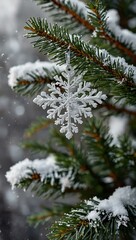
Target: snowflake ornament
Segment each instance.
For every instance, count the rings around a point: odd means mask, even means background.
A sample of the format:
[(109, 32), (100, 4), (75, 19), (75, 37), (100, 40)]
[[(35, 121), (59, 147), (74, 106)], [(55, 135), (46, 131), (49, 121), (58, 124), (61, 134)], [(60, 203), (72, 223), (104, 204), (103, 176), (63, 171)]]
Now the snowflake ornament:
[(73, 133), (78, 133), (78, 129), (77, 124), (83, 124), (82, 116), (86, 117), (92, 117), (92, 107), (96, 108), (98, 104), (102, 104), (102, 101), (106, 99), (106, 95), (99, 91), (98, 93), (96, 89), (91, 89), (91, 84), (88, 82), (82, 81), (83, 77), (83, 73), (79, 76), (75, 76), (74, 70), (70, 64), (70, 50), (68, 49), (66, 56), (66, 71), (62, 73), (62, 76), (56, 76), (55, 79), (57, 81), (50, 84), (47, 84), (48, 90), (50, 94), (43, 92), (32, 101), (44, 109), (50, 108), (47, 111), (47, 118), (52, 119), (56, 118), (55, 123), (57, 125), (61, 125), (60, 132), (66, 134), (66, 138), (70, 139), (73, 135)]

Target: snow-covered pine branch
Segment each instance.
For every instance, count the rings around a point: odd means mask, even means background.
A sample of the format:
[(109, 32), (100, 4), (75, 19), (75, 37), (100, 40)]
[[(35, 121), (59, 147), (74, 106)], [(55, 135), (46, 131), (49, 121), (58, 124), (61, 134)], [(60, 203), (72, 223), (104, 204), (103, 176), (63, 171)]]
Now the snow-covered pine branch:
[(106, 218), (110, 221), (112, 218), (115, 219), (115, 220), (117, 224), (117, 229), (119, 229), (121, 225), (127, 227), (127, 223), (130, 221), (129, 216), (128, 209), (129, 207), (136, 208), (136, 188), (132, 188), (129, 186), (125, 186), (127, 187), (124, 187), (116, 189), (114, 193), (107, 199), (101, 200), (95, 197), (94, 197), (92, 201), (90, 200), (86, 201), (86, 204), (90, 207), (92, 207), (92, 210), (87, 214), (86, 219), (88, 219), (89, 222), (92, 227), (98, 227), (105, 219)]
[[(85, 3), (79, 0), (50, 0), (52, 1), (46, 0), (34, 0), (39, 3), (38, 4), (43, 6), (45, 11), (50, 13), (54, 19), (54, 22), (58, 22), (62, 25), (67, 27), (70, 31), (72, 25), (72, 32), (77, 33), (84, 35), (85, 35), (93, 31), (94, 29), (94, 27), (90, 25), (90, 24), (88, 21), (88, 13), (91, 12), (91, 11)], [(65, 16), (65, 22), (64, 19), (64, 14)]]
[[(99, 27), (99, 31), (102, 33), (102, 37), (103, 37), (113, 45), (114, 45), (122, 51), (122, 52), (127, 53), (130, 51), (129, 53), (133, 60), (135, 60), (135, 56), (134, 55), (133, 50), (135, 51), (136, 50), (135, 39), (135, 34), (126, 29), (121, 29), (118, 23), (119, 17), (116, 10), (110, 10), (107, 14), (103, 5), (100, 1), (88, 3), (88, 5), (79, 0), (73, 1), (75, 0), (51, 0), (49, 5), (49, 0), (34, 0), (40, 2), (38, 3), (44, 5), (44, 9), (48, 12), (53, 10), (53, 16), (56, 18), (57, 22), (63, 23), (64, 12), (66, 13), (64, 25), (68, 27), (69, 29), (71, 24), (72, 25), (74, 30), (74, 33), (78, 33), (83, 35), (85, 35), (85, 33), (90, 34), (93, 30), (95, 34), (96, 33)], [(56, 14), (54, 14), (54, 9), (56, 9)], [(82, 34), (82, 30), (85, 32)], [(73, 26), (72, 22), (74, 22)], [(104, 32), (102, 32), (102, 28)]]
[[(114, 70), (115, 67), (117, 71), (118, 71), (117, 69), (120, 68), (124, 74), (124, 80), (122, 77), (122, 83), (126, 81), (128, 77), (129, 78), (133, 80), (132, 81), (136, 84), (136, 67), (133, 65), (129, 65), (125, 60), (123, 57), (114, 57), (113, 55), (109, 54), (107, 50), (103, 49), (100, 49), (93, 47), (95, 49), (96, 53), (96, 54), (100, 59), (101, 57), (101, 61), (103, 61), (103, 65), (106, 66), (112, 66)], [(126, 75), (126, 79), (125, 77)]]
[(37, 2), (41, 5), (44, 5), (44, 8), (50, 9), (49, 8), (56, 5), (57, 6), (61, 9), (61, 7), (64, 12), (65, 10), (65, 8), (64, 7), (62, 8), (61, 6), (66, 6), (70, 8), (78, 14), (85, 18), (86, 20), (87, 18), (88, 12), (89, 10), (86, 4), (80, 0), (51, 0), (49, 5), (49, 0), (34, 0)]
[[(59, 187), (61, 192), (65, 192), (68, 189), (74, 189), (85, 188), (85, 185), (80, 183), (76, 182), (76, 177), (78, 170), (72, 167), (67, 168), (61, 167), (57, 164), (56, 159), (54, 155), (49, 155), (46, 159), (42, 159), (30, 160), (28, 158), (23, 160), (12, 166), (8, 172), (6, 174), (7, 181), (11, 184), (12, 188), (13, 189), (17, 187), (22, 187), (23, 180), (24, 181), (30, 180), (34, 181), (37, 180), (44, 184), (48, 183), (49, 185), (50, 183), (50, 187), (55, 185), (55, 186)], [(25, 188), (24, 184), (23, 183), (23, 188)]]
[(107, 240), (120, 239), (120, 232), (122, 236), (127, 236), (126, 234), (132, 226), (134, 229), (135, 223), (131, 221), (132, 216), (135, 217), (136, 205), (136, 188), (132, 188), (128, 186), (120, 188), (116, 189), (114, 193), (107, 199), (101, 200), (96, 197), (87, 201), (83, 203), (78, 207), (74, 209), (69, 213), (64, 215), (64, 216), (60, 221), (56, 221), (52, 227), (49, 239), (54, 239), (55, 235), (57, 240), (61, 238), (62, 229), (66, 229), (63, 233), (63, 238), (66, 239), (72, 238), (71, 239), (82, 239), (86, 240), (95, 239), (105, 239)]
[(82, 15), (86, 20), (88, 17), (88, 12), (89, 10), (86, 4), (83, 2), (79, 0), (58, 0), (58, 2), (60, 2), (66, 5), (70, 5), (79, 15)]
[[(129, 82), (136, 82), (136, 67), (127, 63), (124, 58), (115, 57), (108, 53), (105, 49), (101, 49), (82, 40), (78, 34), (71, 34), (65, 29), (56, 25), (49, 26), (46, 20), (42, 19), (31, 18), (28, 22), (25, 29), (29, 31), (28, 36), (32, 38), (38, 37), (38, 39), (34, 40), (34, 46), (43, 51), (43, 53), (49, 54), (50, 58), (54, 60), (60, 64), (64, 63), (65, 57), (65, 53), (70, 45), (72, 58), (71, 62), (73, 66), (78, 67), (79, 64), (81, 73), (85, 70), (91, 69), (91, 63), (95, 64), (94, 68), (97, 67), (106, 74), (110, 74), (116, 80), (121, 82), (125, 79), (124, 83), (126, 82), (132, 84)], [(42, 30), (40, 29), (42, 24)]]
[(119, 24), (119, 22), (120, 18), (118, 13), (117, 10), (113, 9), (112, 9), (107, 12), (107, 25), (110, 31), (114, 34), (116, 38), (120, 40), (120, 42), (124, 43), (131, 47), (134, 51), (136, 54), (136, 34), (132, 32), (127, 29), (122, 29)]
[(56, 63), (44, 61), (45, 62), (37, 61), (33, 63), (29, 62), (22, 65), (14, 66), (10, 68), (8, 78), (8, 83), (11, 88), (17, 90), (15, 91), (21, 90), (21, 93), (24, 94), (34, 93), (40, 91), (45, 87), (47, 83), (51, 82), (53, 79), (54, 75), (59, 74), (59, 73), (64, 71), (65, 70), (65, 66), (64, 65), (58, 66)]

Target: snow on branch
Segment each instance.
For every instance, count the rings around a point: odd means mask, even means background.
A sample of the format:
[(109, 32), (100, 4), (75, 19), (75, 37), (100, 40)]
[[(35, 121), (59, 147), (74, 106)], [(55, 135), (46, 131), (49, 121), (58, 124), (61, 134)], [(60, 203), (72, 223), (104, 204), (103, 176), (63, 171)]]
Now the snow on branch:
[[(125, 82), (128, 84), (133, 85), (133, 82), (136, 82), (136, 68), (132, 65), (127, 64), (124, 58), (114, 57), (108, 53), (105, 49), (99, 49), (98, 47), (90, 45), (90, 44), (85, 42), (84, 40), (79, 38), (79, 35), (75, 34), (69, 34), (64, 28), (57, 25), (49, 25), (45, 19), (41, 19), (31, 18), (28, 22), (25, 29), (31, 32), (28, 32), (28, 36), (32, 38), (37, 36), (40, 39), (34, 41), (34, 46), (41, 50), (45, 53), (48, 53), (51, 59), (55, 59), (59, 63), (64, 63), (64, 59), (62, 55), (67, 49), (70, 44), (72, 55), (72, 63), (76, 68), (80, 63), (82, 72), (89, 67), (90, 69), (90, 63), (93, 62), (97, 64), (102, 69), (106, 72), (111, 74), (114, 78), (125, 84)], [(41, 24), (44, 27), (41, 31)], [(78, 62), (77, 60), (78, 57)]]
[[(34, 0), (36, 1), (40, 4), (43, 5), (44, 10), (48, 13), (49, 11), (53, 18), (54, 18), (55, 22), (57, 22), (64, 26), (67, 26), (67, 30), (68, 29), (73, 31), (71, 32), (78, 33), (81, 35), (85, 35), (89, 33), (91, 30), (91, 32), (94, 31), (94, 27), (92, 26), (88, 20), (88, 16), (91, 11), (85, 3), (81, 0), (50, 0), (50, 2), (49, 4), (49, 0)], [(63, 21), (64, 19), (64, 13), (65, 15), (65, 21)]]
[(53, 186), (57, 183), (60, 187), (62, 192), (65, 192), (66, 188), (71, 188), (75, 189), (85, 187), (81, 184), (75, 181), (76, 173), (77, 175), (77, 170), (71, 167), (67, 169), (58, 166), (54, 155), (50, 155), (45, 159), (37, 159), (32, 161), (28, 159), (24, 159), (23, 161), (19, 162), (11, 167), (9, 171), (6, 174), (7, 181), (11, 184), (13, 190), (16, 187), (21, 186), (21, 181), (29, 179), (33, 179), (33, 174), (35, 174), (39, 175), (39, 176), (38, 180), (43, 183), (46, 184), (48, 180), (51, 186)]
[(124, 75), (124, 79), (122, 79), (122, 83), (126, 81), (125, 77), (126, 75), (126, 78), (131, 78), (135, 84), (136, 82), (136, 67), (133, 65), (129, 65), (125, 60), (123, 57), (114, 57), (113, 55), (109, 54), (107, 50), (103, 49), (99, 49), (92, 46), (92, 47), (96, 52), (96, 56), (98, 56), (103, 62), (103, 66), (112, 66), (113, 70), (115, 68), (117, 69), (118, 68), (122, 71)]
[(22, 65), (14, 66), (10, 68), (8, 78), (8, 83), (11, 88), (13, 88), (18, 84), (18, 80), (21, 79), (26, 80), (32, 82), (33, 82), (33, 75), (37, 75), (41, 77), (45, 77), (47, 74), (47, 72), (52, 73), (52, 71), (57, 70), (60, 72), (60, 71), (64, 71), (65, 67), (64, 65), (60, 66), (59, 66), (54, 63), (48, 62), (46, 61), (44, 62), (37, 61), (33, 63), (29, 62)]
[(133, 207), (136, 208), (136, 188), (132, 188), (129, 186), (125, 186), (127, 187), (124, 187), (116, 189), (114, 193), (107, 199), (101, 200), (95, 197), (91, 200), (86, 201), (86, 203), (87, 205), (92, 207), (93, 208), (92, 211), (89, 212), (86, 217), (90, 223), (91, 227), (95, 227), (102, 223), (105, 218), (106, 217), (107, 217), (109, 221), (114, 217), (117, 224), (117, 228), (118, 228), (122, 225), (126, 227), (127, 227), (127, 223), (129, 222), (129, 216), (127, 208), (129, 207)]
[(107, 24), (110, 31), (114, 33), (115, 36), (123, 42), (130, 45), (135, 52), (136, 52), (136, 34), (132, 32), (127, 29), (122, 29), (119, 25), (119, 19), (120, 21), (119, 15), (117, 11), (118, 10), (112, 9), (107, 12)]
[(52, 230), (50, 234), (51, 239), (61, 239), (63, 229), (65, 229), (63, 236), (64, 239), (83, 239), (87, 240), (94, 239), (120, 239), (119, 236), (128, 236), (125, 234), (135, 228), (135, 222), (136, 200), (136, 188), (132, 188), (128, 186), (120, 188), (116, 189), (114, 193), (107, 199), (101, 200), (96, 197), (87, 201), (84, 201), (79, 207), (72, 209), (69, 213), (65, 213), (63, 218), (55, 222), (51, 229)]
[(87, 8), (86, 4), (79, 0), (60, 0), (58, 1), (66, 5), (70, 4), (72, 7), (76, 8), (78, 13), (83, 15), (86, 20), (87, 18), (89, 9)]

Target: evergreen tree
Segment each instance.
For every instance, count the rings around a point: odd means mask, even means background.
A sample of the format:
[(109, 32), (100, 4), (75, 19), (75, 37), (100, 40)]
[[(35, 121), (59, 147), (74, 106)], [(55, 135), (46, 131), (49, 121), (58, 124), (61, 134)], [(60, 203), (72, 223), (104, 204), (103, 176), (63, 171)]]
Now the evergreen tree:
[[(21, 66), (11, 67), (9, 77), (9, 85), (17, 92), (23, 95), (33, 96), (34, 102), (43, 108), (43, 116), (34, 122), (26, 132), (26, 137), (30, 138), (23, 146), (37, 152), (44, 158), (32, 160), (26, 159), (12, 166), (6, 174), (7, 179), (11, 184), (13, 188), (17, 187), (25, 189), (29, 188), (38, 195), (50, 199), (55, 204), (50, 208), (45, 207), (43, 211), (29, 218), (30, 222), (37, 225), (51, 218), (56, 219), (48, 235), (49, 240), (111, 240), (115, 239), (126, 240), (136, 239), (136, 147), (135, 143), (136, 131), (136, 66), (136, 25), (135, 14), (136, 0), (128, 0), (103, 1), (97, 0), (85, 1), (75, 0), (35, 0), (44, 10), (52, 15), (55, 23), (51, 25), (46, 19), (36, 18), (30, 18), (25, 27), (28, 37), (33, 39), (33, 46), (44, 54), (49, 56), (49, 62), (43, 62), (27, 63)], [(36, 133), (41, 131), (49, 135), (47, 141), (30, 140)], [(56, 203), (62, 196), (66, 199), (72, 196), (72, 202)], [(124, 128), (124, 132), (118, 125), (119, 120)]]

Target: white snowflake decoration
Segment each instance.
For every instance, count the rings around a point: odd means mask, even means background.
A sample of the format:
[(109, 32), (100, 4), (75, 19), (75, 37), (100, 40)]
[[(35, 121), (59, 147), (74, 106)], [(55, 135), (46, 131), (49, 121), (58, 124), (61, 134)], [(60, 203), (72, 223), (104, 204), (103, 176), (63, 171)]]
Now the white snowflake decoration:
[(55, 123), (57, 125), (61, 125), (60, 132), (65, 133), (67, 138), (70, 139), (73, 135), (73, 133), (78, 133), (78, 128), (76, 124), (83, 124), (82, 118), (82, 114), (85, 118), (92, 117), (92, 108), (90, 107), (96, 108), (98, 104), (102, 104), (102, 100), (106, 100), (106, 95), (99, 91), (98, 93), (96, 89), (91, 89), (91, 84), (88, 82), (82, 81), (83, 75), (82, 73), (80, 76), (75, 76), (75, 73), (70, 64), (70, 50), (66, 55), (66, 65), (67, 63), (66, 72), (61, 73), (63, 77), (55, 77), (56, 82), (49, 84), (47, 84), (48, 90), (50, 94), (43, 92), (34, 99), (33, 102), (45, 109), (49, 107), (47, 111), (47, 118), (52, 119), (56, 118)]

